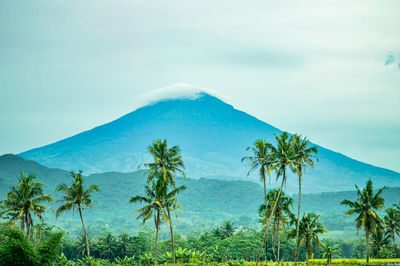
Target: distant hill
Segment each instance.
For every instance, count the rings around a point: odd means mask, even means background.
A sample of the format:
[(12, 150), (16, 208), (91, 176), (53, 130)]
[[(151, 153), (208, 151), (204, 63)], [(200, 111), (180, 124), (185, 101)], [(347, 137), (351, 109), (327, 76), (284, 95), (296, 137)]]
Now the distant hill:
[[(212, 179), (188, 179), (177, 178), (178, 184), (185, 184), (188, 188), (179, 196), (179, 203), (186, 209), (179, 212), (183, 221), (177, 221), (176, 227), (178, 232), (186, 234), (193, 232), (210, 230), (228, 219), (233, 221), (239, 226), (259, 227), (257, 209), (263, 201), (263, 193), (260, 185), (250, 181), (235, 181)], [(87, 184), (95, 183), (99, 185), (102, 191), (95, 198), (99, 203), (95, 209), (88, 209), (83, 212), (91, 233), (97, 233), (105, 227), (114, 232), (138, 232), (139, 224), (131, 214), (138, 206), (128, 204), (129, 198), (135, 195), (143, 193), (143, 186), (145, 182), (142, 170), (131, 173), (124, 173), (112, 172), (97, 174), (92, 174), (86, 177)], [(60, 194), (54, 192), (55, 186), (64, 182), (69, 184), (72, 179), (68, 171), (57, 169), (51, 169), (32, 161), (13, 155), (2, 155), (0, 159), (0, 200), (4, 198), (10, 187), (16, 185), (20, 170), (26, 173), (32, 173), (37, 175), (39, 180), (44, 183), (45, 192), (53, 195), (56, 199), (60, 199)], [(355, 234), (353, 219), (344, 217), (345, 207), (339, 204), (344, 199), (354, 199), (356, 195), (354, 191), (344, 191), (340, 192), (329, 192), (314, 194), (303, 194), (302, 199), (302, 211), (312, 211), (322, 215), (322, 221), (327, 229), (335, 233), (337, 237), (346, 238)], [(81, 228), (79, 217), (66, 214), (56, 220), (53, 213), (49, 212), (46, 219), (49, 224), (55, 224), (66, 230), (74, 236), (81, 234)], [(391, 188), (384, 192), (387, 207), (400, 202), (400, 188)], [(164, 227), (163, 236), (168, 237), (168, 228)], [(153, 228), (153, 224), (149, 221), (148, 227)], [(364, 183), (359, 183), (360, 187), (364, 187)], [(296, 202), (297, 195), (292, 195)], [(51, 207), (56, 208), (58, 203)]]
[[(257, 212), (259, 201), (263, 194), (262, 189), (258, 184), (248, 181), (234, 181), (210, 179), (184, 179), (177, 177), (177, 184), (186, 184), (187, 188), (179, 197), (179, 203), (186, 209), (179, 213), (182, 219), (177, 226), (177, 230), (184, 232), (202, 231), (210, 229), (228, 219), (233, 220), (242, 220), (243, 225), (257, 226)], [(113, 230), (118, 232), (139, 230), (139, 224), (131, 214), (139, 205), (128, 204), (130, 197), (143, 193), (145, 181), (142, 171), (130, 173), (109, 172), (98, 174), (92, 174), (86, 177), (87, 184), (97, 183), (102, 191), (94, 197), (100, 204), (94, 209), (87, 209), (84, 214), (91, 230), (100, 230), (107, 225)], [(9, 154), (0, 156), (0, 199), (4, 199), (11, 186), (15, 186), (21, 171), (38, 175), (38, 180), (44, 183), (44, 189), (46, 193), (50, 193), (55, 199), (60, 199), (60, 194), (54, 192), (55, 186), (61, 183), (70, 184), (72, 179), (68, 171), (48, 168), (33, 161)], [(74, 234), (79, 234), (81, 229), (79, 223), (78, 216), (66, 215), (56, 220), (51, 212), (47, 215), (49, 223), (54, 223)], [(152, 227), (151, 220), (148, 227)], [(195, 222), (196, 227), (192, 228)], [(56, 208), (57, 204), (52, 207)]]
[[(83, 169), (85, 173), (96, 173), (112, 171), (125, 172), (136, 171), (139, 164), (146, 162), (149, 158), (146, 152), (146, 147), (150, 145), (152, 141), (159, 138), (168, 140), (169, 145), (177, 145), (181, 147), (184, 161), (187, 167), (187, 175), (193, 178), (208, 177), (212, 178), (221, 177), (228, 179), (244, 179), (248, 169), (240, 160), (246, 154), (246, 147), (250, 146), (258, 139), (265, 139), (273, 143), (274, 139), (273, 133), (280, 134), (282, 131), (239, 110), (217, 98), (196, 88), (180, 85), (170, 87), (171, 90), (188, 90), (188, 95), (176, 98), (170, 97), (163, 98), (142, 107), (116, 120), (55, 143), (21, 153), (22, 157), (36, 161), (49, 167), (71, 170)], [(318, 146), (320, 162), (316, 164), (314, 171), (309, 170), (304, 179), (304, 192), (313, 192), (347, 190), (352, 189), (355, 183), (361, 183), (371, 178), (379, 185), (389, 184), (400, 186), (400, 173), (366, 164), (325, 148)], [(297, 182), (295, 178), (289, 178), (287, 188), (290, 192), (296, 192)], [(257, 181), (257, 176), (253, 175), (252, 179)]]

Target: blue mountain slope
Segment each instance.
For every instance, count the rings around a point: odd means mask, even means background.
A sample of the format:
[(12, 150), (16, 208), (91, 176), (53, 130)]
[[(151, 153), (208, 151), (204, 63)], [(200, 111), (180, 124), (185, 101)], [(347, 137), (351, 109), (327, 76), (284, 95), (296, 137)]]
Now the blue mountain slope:
[[(50, 167), (74, 170), (81, 169), (88, 173), (111, 171), (121, 171), (125, 172), (137, 170), (137, 166), (150, 159), (146, 153), (146, 148), (154, 140), (158, 138), (167, 138), (169, 145), (179, 145), (182, 150), (184, 160), (187, 167), (187, 174), (192, 177), (202, 177), (245, 178), (248, 168), (239, 161), (246, 153), (246, 147), (252, 145), (256, 139), (261, 138), (270, 141), (274, 140), (273, 133), (280, 134), (280, 130), (241, 111), (237, 110), (217, 98), (206, 93), (201, 93), (196, 99), (185, 98), (162, 100), (138, 109), (114, 121), (49, 145), (24, 152), (19, 155)], [(364, 183), (366, 179), (372, 178), (380, 185), (400, 186), (400, 174), (386, 169), (376, 167), (354, 160), (343, 155), (318, 146), (320, 162), (316, 164), (315, 170), (307, 172), (304, 181), (304, 192), (312, 192), (353, 189), (355, 183)], [(295, 177), (289, 177), (287, 188), (290, 192), (294, 192), (297, 185)], [(257, 178), (254, 174), (253, 179)]]

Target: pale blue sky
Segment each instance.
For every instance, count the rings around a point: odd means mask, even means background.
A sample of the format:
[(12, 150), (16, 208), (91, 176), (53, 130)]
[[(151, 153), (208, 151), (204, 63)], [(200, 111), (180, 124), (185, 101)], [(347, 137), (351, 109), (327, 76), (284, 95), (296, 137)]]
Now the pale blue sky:
[(66, 1), (49, 0), (45, 1), (3, 0), (0, 4), (0, 153), (17, 153), (61, 139), (110, 121), (134, 109), (141, 93), (179, 82), (183, 82), (206, 87), (226, 96), (233, 105), (279, 128), (308, 136), (313, 142), (368, 163), (400, 171), (400, 5), (399, 1), (254, 1), (151, 1), (116, 0)]

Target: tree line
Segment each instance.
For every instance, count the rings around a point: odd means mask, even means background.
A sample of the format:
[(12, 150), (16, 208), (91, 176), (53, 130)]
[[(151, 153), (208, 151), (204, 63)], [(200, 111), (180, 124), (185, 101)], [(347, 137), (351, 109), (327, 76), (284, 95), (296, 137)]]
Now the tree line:
[[(264, 260), (273, 259), (274, 261), (289, 260), (287, 249), (291, 250), (291, 257), (296, 263), (302, 250), (301, 258), (308, 262), (316, 250), (330, 261), (333, 254), (341, 254), (337, 245), (333, 245), (325, 239), (323, 244), (318, 235), (327, 232), (319, 220), (319, 215), (312, 213), (301, 213), (301, 182), (307, 168), (312, 168), (317, 160), (317, 147), (311, 145), (308, 139), (296, 134), (290, 136), (286, 131), (279, 135), (275, 135), (275, 145), (263, 140), (257, 140), (254, 145), (247, 148), (249, 155), (242, 158), (242, 162), (247, 162), (250, 168), (249, 173), (257, 171), (263, 184), (264, 200), (259, 209), (259, 218), (264, 232), (252, 232), (251, 256), (242, 259), (260, 261), (264, 254)], [(182, 249), (182, 240), (179, 245), (178, 256), (176, 251), (175, 236), (172, 217), (180, 218), (177, 211), (184, 209), (178, 202), (179, 193), (187, 188), (183, 186), (177, 186), (174, 177), (178, 175), (185, 177), (185, 167), (179, 146), (168, 147), (167, 140), (156, 140), (147, 148), (152, 160), (140, 166), (145, 169), (146, 182), (144, 195), (134, 195), (128, 202), (142, 205), (132, 213), (144, 225), (150, 220), (154, 220), (155, 234), (153, 244), (152, 253), (148, 251), (140, 254), (142, 262), (151, 259), (155, 265), (162, 256), (158, 253), (160, 224), (165, 223), (169, 225), (171, 253), (166, 253), (172, 263), (176, 263), (188, 250)], [(371, 243), (374, 256), (384, 256), (383, 251), (396, 257), (395, 235), (400, 233), (400, 208), (398, 204), (386, 209), (384, 219), (379, 216), (378, 211), (384, 209), (384, 200), (381, 195), (384, 188), (374, 191), (372, 182), (370, 179), (363, 190), (356, 185), (357, 193), (357, 201), (343, 200), (342, 204), (349, 206), (346, 216), (356, 214), (356, 227), (365, 231), (366, 261), (369, 261)], [(19, 222), (21, 231), (25, 233), (27, 240), (40, 247), (42, 236), (39, 227), (44, 225), (43, 213), (50, 208), (45, 203), (55, 202), (53, 198), (43, 192), (43, 184), (32, 174), (26, 175), (22, 172), (16, 187), (12, 187), (5, 200), (1, 201), (1, 217), (13, 226)], [(100, 188), (95, 184), (85, 187), (82, 171), (70, 173), (73, 180), (70, 186), (63, 184), (56, 186), (56, 192), (62, 192), (61, 204), (56, 211), (56, 217), (67, 211), (78, 212), (84, 230), (77, 249), (82, 256), (85, 254), (89, 264), (91, 257), (91, 242), (87, 233), (83, 212), (85, 208), (93, 208), (93, 193), (100, 192)], [(94, 250), (97, 257), (117, 258), (127, 253), (128, 242), (132, 240), (128, 233), (115, 237), (109, 232), (99, 239)], [(293, 199), (282, 190), (287, 181), (288, 171), (295, 173), (298, 178), (299, 193), (297, 213), (292, 213)], [(216, 237), (222, 240), (234, 238), (238, 231), (231, 222), (227, 221), (221, 228), (217, 228), (201, 237)], [(214, 254), (213, 260), (218, 258), (218, 244), (207, 249), (203, 246), (192, 246), (193, 250), (207, 250), (209, 254)], [(274, 178), (281, 181), (280, 188), (267, 188), (267, 178)], [(199, 252), (188, 252), (198, 258), (207, 256)], [(250, 229), (240, 228), (241, 236), (248, 234)], [(33, 215), (37, 217), (42, 224), (34, 225)], [(257, 235), (261, 241), (255, 256)], [(7, 236), (0, 240), (0, 244), (6, 243)], [(285, 244), (283, 250), (281, 244), (283, 240)], [(391, 244), (391, 249), (386, 248)]]

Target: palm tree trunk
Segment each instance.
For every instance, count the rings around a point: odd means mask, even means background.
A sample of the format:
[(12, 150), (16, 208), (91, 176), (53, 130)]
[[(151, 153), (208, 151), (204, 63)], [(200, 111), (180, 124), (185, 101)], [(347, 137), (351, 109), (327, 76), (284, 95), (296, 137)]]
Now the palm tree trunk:
[(28, 211), (27, 215), (28, 213), (28, 217), (29, 227), (28, 225), (29, 231), (29, 236), (31, 235), (31, 231), (33, 231), (34, 225), (32, 217)]
[(21, 216), (20, 221), (21, 222), (20, 227), (21, 231), (24, 232), (25, 230), (25, 223), (24, 216), (25, 215)]
[(294, 254), (295, 265), (297, 265), (298, 251), (298, 246), (299, 228), (300, 222), (301, 204), (301, 178), (302, 180), (301, 166), (299, 166), (299, 191), (298, 208), (298, 212), (296, 230), (296, 238)]
[[(268, 204), (267, 195), (267, 191), (266, 184), (265, 173), (262, 172), (261, 174), (262, 176), (264, 188), (264, 192), (265, 206), (265, 213), (267, 219), (267, 208)], [(267, 261), (267, 254), (268, 246), (266, 243), (265, 252), (265, 261)], [(268, 231), (267, 233), (267, 239), (268, 237)], [(272, 247), (273, 249), (273, 244)]]
[[(265, 240), (267, 243), (268, 230), (269, 225), (270, 221), (270, 217), (268, 217), (267, 216), (266, 230), (265, 230), (258, 256), (257, 261), (258, 262), (259, 262), (264, 242)], [(282, 192), (286, 177), (285, 172), (285, 167), (283, 170), (283, 176), (281, 186), (277, 196), (277, 198), (272, 209), (271, 214), (270, 216), (274, 213), (281, 193)]]
[(308, 256), (310, 252), (310, 243), (308, 239), (306, 242), (306, 261), (308, 264)]
[(28, 216), (29, 215), (25, 214), (25, 218), (26, 228), (27, 232), (26, 230), (27, 237), (29, 240), (30, 232), (30, 225), (28, 221)]
[(369, 263), (369, 254), (370, 256), (369, 251), (369, 230), (366, 230), (366, 262)]
[(170, 212), (169, 208), (167, 206), (168, 214), (169, 222), (170, 226), (171, 238), (172, 245), (173, 257), (173, 262), (176, 263), (176, 254), (174, 244), (174, 237), (172, 221), (171, 219)]
[(276, 262), (277, 260), (277, 258), (275, 250), (275, 236), (274, 234), (276, 225), (275, 227), (275, 223), (276, 223), (275, 220), (272, 226), (271, 235), (271, 245), (273, 253), (275, 260)]
[(397, 256), (396, 255), (395, 249), (396, 251), (395, 246), (395, 238), (393, 230), (391, 233), (392, 234), (391, 238), (392, 236), (392, 242), (393, 252), (393, 256)]
[[(265, 204), (266, 212), (267, 210), (268, 203), (267, 200), (267, 190), (266, 185), (265, 174), (262, 174), (263, 183), (264, 187), (264, 192)], [(267, 213), (266, 214), (267, 216)]]
[(90, 266), (90, 250), (88, 237), (85, 225), (82, 214), (81, 208), (78, 205), (78, 208), (80, 216), (84, 231), (86, 242), (86, 247), (88, 259), (89, 264)]
[(279, 263), (280, 259), (280, 225), (278, 222), (277, 227), (278, 242), (277, 253), (278, 258), (277, 260)]
[(308, 263), (308, 258), (309, 248), (309, 244), (307, 240), (306, 242), (306, 255), (305, 253), (306, 259), (306, 263)]
[(156, 266), (158, 261), (157, 254), (158, 238), (159, 231), (160, 211), (161, 210), (157, 210), (156, 225), (156, 231), (155, 248), (155, 252), (154, 263)]
[(268, 259), (268, 244), (267, 242), (264, 248), (265, 254), (265, 261), (269, 260)]

